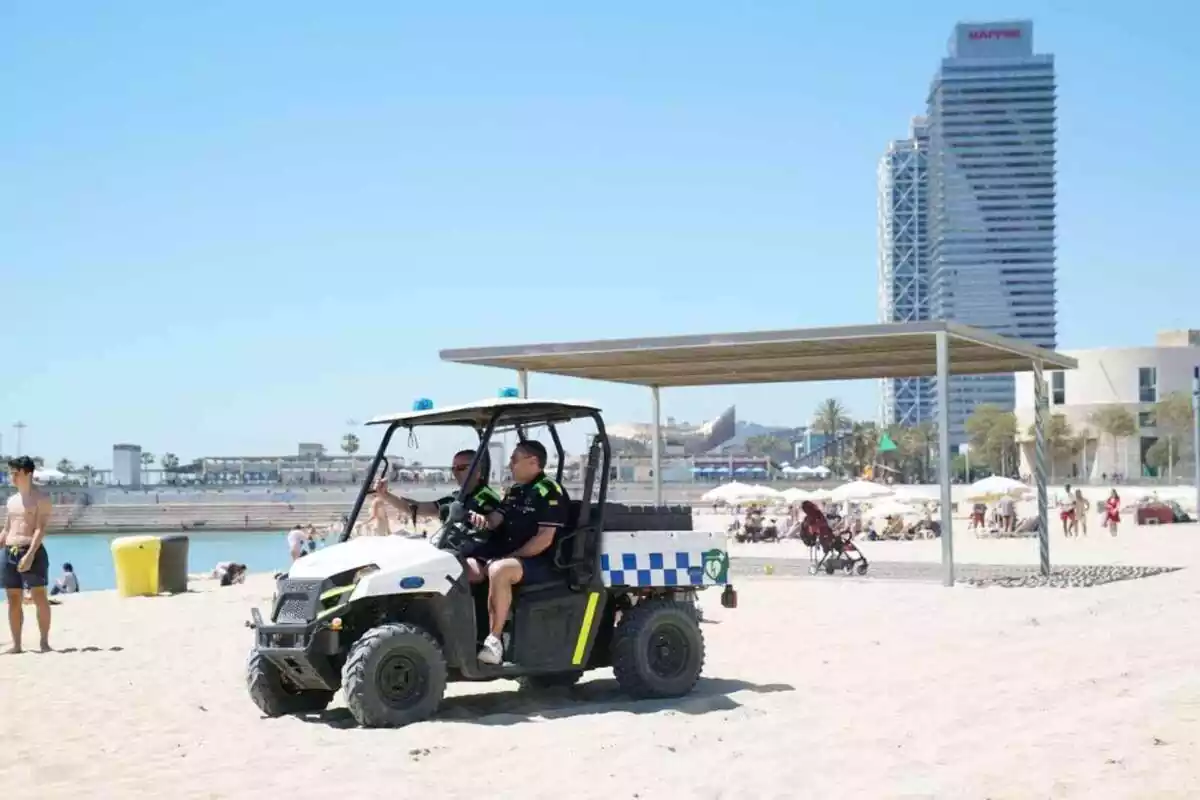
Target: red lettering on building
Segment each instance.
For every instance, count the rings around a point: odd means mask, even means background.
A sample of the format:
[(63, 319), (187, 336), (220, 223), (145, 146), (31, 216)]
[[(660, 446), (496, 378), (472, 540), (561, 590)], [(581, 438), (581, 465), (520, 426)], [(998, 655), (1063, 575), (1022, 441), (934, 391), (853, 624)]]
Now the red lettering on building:
[(988, 30), (973, 30), (969, 32), (968, 37), (972, 40), (988, 40), (1011, 39), (1019, 39), (1021, 36), (1021, 29), (992, 29)]

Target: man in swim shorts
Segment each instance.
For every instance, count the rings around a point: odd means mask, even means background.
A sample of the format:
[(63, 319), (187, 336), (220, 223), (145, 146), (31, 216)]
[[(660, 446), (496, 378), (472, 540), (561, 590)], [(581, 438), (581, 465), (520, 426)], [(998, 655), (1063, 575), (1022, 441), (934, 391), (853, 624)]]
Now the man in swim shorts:
[(5, 591), (12, 642), (10, 653), (22, 652), (23, 604), (23, 590), (28, 589), (35, 605), (40, 637), (40, 650), (50, 651), (49, 636), (51, 613), (47, 592), (49, 561), (43, 542), (52, 509), (49, 497), (33, 485), (34, 462), (28, 457), (19, 457), (8, 461), (10, 480), (18, 491), (7, 500), (5, 523), (0, 532), (0, 580)]

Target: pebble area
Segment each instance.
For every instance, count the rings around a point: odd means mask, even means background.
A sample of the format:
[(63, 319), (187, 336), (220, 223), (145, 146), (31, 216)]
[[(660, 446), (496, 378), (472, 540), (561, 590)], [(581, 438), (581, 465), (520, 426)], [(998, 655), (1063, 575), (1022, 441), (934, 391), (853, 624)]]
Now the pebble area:
[(1087, 588), (1120, 581), (1139, 579), (1176, 571), (1181, 567), (1129, 566), (1082, 566), (1052, 569), (1050, 576), (1043, 576), (1036, 571), (1012, 575), (993, 575), (985, 577), (969, 577), (963, 580), (964, 584), (977, 587), (1030, 588)]

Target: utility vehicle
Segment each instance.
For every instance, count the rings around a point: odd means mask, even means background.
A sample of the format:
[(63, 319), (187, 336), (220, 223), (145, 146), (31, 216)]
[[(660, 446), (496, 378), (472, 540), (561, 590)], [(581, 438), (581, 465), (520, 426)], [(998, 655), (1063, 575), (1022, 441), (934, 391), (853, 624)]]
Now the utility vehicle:
[[(736, 607), (736, 593), (729, 579), (725, 533), (693, 531), (690, 507), (630, 506), (607, 502), (611, 449), (600, 411), (588, 404), (504, 397), (471, 404), (377, 417), (368, 423), (387, 427), (338, 543), (297, 559), (279, 581), (268, 620), (257, 608), (250, 611), (255, 640), (245, 671), (249, 695), (267, 716), (321, 711), (342, 689), (349, 712), (362, 727), (397, 727), (435, 715), (448, 681), (518, 680), (526, 690), (570, 686), (587, 670), (611, 667), (620, 687), (633, 698), (678, 697), (693, 690), (704, 662), (704, 641), (694, 600), (699, 589), (722, 586), (722, 605)], [(481, 474), (492, 438), (514, 430), (521, 441), (532, 427), (546, 428), (557, 454), (557, 479), (561, 486), (566, 459), (557, 426), (577, 420), (591, 420), (595, 427), (583, 471), (581, 496), (570, 499), (570, 517), (553, 544), (554, 563), (561, 572), (553, 582), (515, 587), (513, 609), (505, 629), (506, 663), (491, 666), (476, 659), (487, 626), (486, 585), (470, 585), (463, 561), (487, 534), (469, 527), (465, 491), (460, 489), (440, 529), (427, 540), (398, 536), (350, 536), (381, 469), (387, 469), (387, 446), (397, 432), (425, 426), (458, 426), (472, 429), (480, 439), (468, 475)]]

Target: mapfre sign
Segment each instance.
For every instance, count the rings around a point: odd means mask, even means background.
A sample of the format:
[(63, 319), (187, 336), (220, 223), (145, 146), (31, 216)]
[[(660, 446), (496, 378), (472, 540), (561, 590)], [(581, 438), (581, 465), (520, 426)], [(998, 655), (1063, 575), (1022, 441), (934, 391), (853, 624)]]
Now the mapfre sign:
[(972, 30), (967, 33), (970, 40), (1007, 40), (1020, 39), (1022, 34), (1022, 30), (1015, 28), (1007, 29), (992, 29)]

